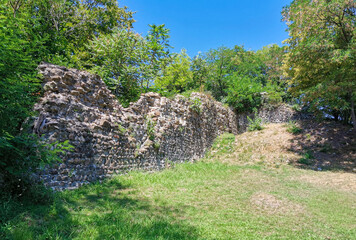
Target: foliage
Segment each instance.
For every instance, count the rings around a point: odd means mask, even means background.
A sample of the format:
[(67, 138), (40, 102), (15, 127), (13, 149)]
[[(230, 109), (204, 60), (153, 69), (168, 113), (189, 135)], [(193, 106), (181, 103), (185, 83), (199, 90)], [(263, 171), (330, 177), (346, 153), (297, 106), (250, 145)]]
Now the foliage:
[(117, 128), (120, 134), (124, 135), (127, 131), (127, 129), (123, 127), (120, 123), (117, 123)]
[(106, 35), (102, 35), (89, 42), (88, 49), (89, 59), (81, 59), (87, 69), (97, 74), (102, 78), (124, 106), (128, 106), (129, 103), (138, 99), (141, 93), (150, 90), (154, 80), (161, 74), (162, 70), (169, 61), (168, 29), (164, 28), (164, 25), (157, 26), (153, 24), (149, 33), (146, 38), (133, 31), (124, 29), (118, 30), (111, 34)]
[(30, 113), (31, 108), (33, 104), (37, 99), (40, 88), (39, 82), (36, 78), (36, 69), (37, 65), (33, 58), (37, 51), (31, 47), (41, 49), (42, 42), (38, 41), (29, 42), (22, 29), (26, 28), (25, 13), (22, 18), (14, 18), (8, 14), (9, 8), (2, 0), (0, 7), (0, 79), (0, 137), (5, 131), (13, 134), (17, 133), (21, 127), (21, 124)]
[(262, 102), (262, 98), (261, 94), (263, 88), (260, 84), (245, 76), (240, 76), (235, 74), (229, 78), (228, 96), (223, 100), (231, 106), (232, 106), (240, 112), (243, 112), (250, 109), (255, 108), (260, 106)]
[[(144, 54), (146, 64), (146, 68), (144, 72), (144, 75), (146, 86), (145, 90), (148, 91), (158, 77), (162, 76), (163, 72), (162, 72), (167, 66), (171, 61), (171, 57), (169, 49), (172, 47), (169, 44), (169, 29), (166, 28), (164, 24), (160, 25), (156, 25), (152, 24), (154, 25), (149, 25), (150, 29), (146, 37), (146, 43), (145, 56)], [(145, 86), (140, 86), (143, 88)]]
[(0, 173), (0, 177), (3, 182), (3, 186), (5, 191), (4, 193), (19, 197), (31, 188), (31, 185), (35, 183), (32, 175), (36, 172), (38, 168), (42, 168), (46, 165), (55, 163), (54, 162), (61, 160), (58, 156), (60, 154), (64, 154), (66, 150), (71, 150), (73, 147), (66, 141), (61, 143), (55, 142), (50, 144), (42, 143), (38, 137), (34, 135), (23, 135), (13, 136), (9, 134), (0, 137), (0, 162), (1, 168)]
[(302, 108), (299, 104), (294, 104), (291, 106), (292, 110), (293, 110), (297, 112), (299, 112), (303, 109)]
[(247, 118), (249, 123), (248, 127), (248, 131), (257, 131), (255, 130), (259, 131), (265, 128), (263, 127), (262, 123), (262, 119), (258, 116), (257, 110), (255, 110), (254, 117), (252, 120), (248, 115)]
[(192, 80), (188, 83), (187, 88), (191, 87), (198, 88), (202, 86), (212, 93), (215, 99), (227, 103), (238, 111), (243, 112), (250, 111), (254, 108), (260, 107), (263, 103), (272, 105), (281, 102), (286, 88), (280, 67), (284, 54), (284, 49), (274, 45), (257, 52), (245, 50), (243, 46), (236, 46), (233, 48), (221, 47), (217, 49), (213, 49), (205, 54), (198, 54), (193, 60), (191, 64), (191, 70), (193, 74)]
[[(211, 91), (214, 98), (218, 100), (222, 100), (226, 95), (226, 90), (228, 86), (228, 82), (226, 76), (230, 75), (236, 67), (234, 59), (235, 55), (236, 57), (236, 52), (232, 49), (225, 47), (220, 47), (216, 49), (212, 49), (205, 54), (205, 61), (207, 62), (209, 71), (207, 74), (206, 87), (208, 91)], [(204, 68), (201, 69), (204, 70)]]
[(85, 45), (97, 35), (111, 33), (117, 27), (132, 27), (132, 12), (128, 11), (126, 7), (121, 8), (115, 0), (80, 1), (76, 0), (32, 0), (28, 1), (22, 0), (0, 0), (0, 83), (0, 136), (3, 131), (13, 134), (18, 132), (24, 119), (30, 115), (33, 104), (40, 94), (40, 81), (37, 77), (37, 72), (36, 68), (41, 61), (45, 61), (70, 66), (78, 66), (78, 58), (86, 52)]
[(283, 68), (283, 62), (285, 58), (287, 48), (288, 47), (284, 46), (281, 47), (276, 44), (272, 44), (264, 47), (256, 52), (257, 56), (262, 60), (263, 65), (262, 65), (265, 76), (266, 74), (267, 81), (274, 83), (275, 83), (279, 86), (286, 88), (286, 84), (287, 76), (284, 75)]
[(163, 70), (162, 76), (156, 79), (155, 84), (159, 90), (162, 95), (169, 95), (177, 93), (181, 93), (186, 90), (188, 83), (192, 78), (192, 73), (190, 70), (190, 58), (183, 48), (180, 53), (172, 55), (172, 60), (170, 64)]
[(151, 141), (154, 141), (155, 139), (155, 130), (156, 122), (154, 121), (149, 117), (147, 117), (146, 120), (146, 129), (148, 137)]
[(186, 86), (190, 89), (196, 89), (201, 87), (202, 85), (203, 89), (207, 81), (209, 72), (209, 67), (207, 63), (207, 61), (201, 53), (200, 53), (194, 57), (191, 62), (191, 66), (190, 69), (192, 73), (192, 77)]
[(296, 125), (296, 121), (289, 121), (287, 125), (287, 131), (290, 133), (294, 134), (298, 134), (302, 132), (302, 129), (300, 128)]
[(201, 99), (200, 99), (196, 97), (190, 100), (193, 102), (190, 104), (189, 108), (199, 114), (200, 114), (202, 110), (201, 107), (202, 103)]
[(145, 43), (144, 38), (132, 31), (122, 29), (115, 32), (115, 33), (107, 35), (102, 35), (94, 39), (88, 46), (88, 51), (92, 57), (86, 62), (86, 68), (99, 75), (118, 98), (123, 105), (127, 106), (130, 102), (138, 99), (140, 93), (139, 84), (139, 79), (141, 75), (141, 67), (143, 64), (143, 58), (141, 57), (144, 53), (144, 45)]
[(356, 84), (355, 77), (356, 73), (355, 56), (356, 42), (355, 38), (356, 28), (356, 2), (348, 0), (321, 0), (319, 1), (295, 0), (288, 6), (283, 11), (284, 20), (287, 22), (290, 38), (285, 41), (289, 44), (284, 68), (286, 72), (290, 77), (291, 91), (295, 96), (303, 96), (303, 102), (309, 104), (315, 111), (319, 111), (337, 116), (336, 121), (340, 117), (347, 122), (353, 122), (356, 130), (356, 119), (354, 109), (354, 103), (356, 99)]
[(180, 95), (184, 96), (186, 98), (190, 98), (192, 94), (192, 93), (196, 92), (200, 92), (199, 91), (198, 89), (191, 89), (186, 91), (185, 91), (179, 94)]
[(43, 164), (48, 164), (58, 159), (57, 154), (70, 148), (67, 142), (49, 145), (43, 143), (34, 136), (27, 134), (25, 130), (20, 133), (24, 120), (32, 115), (31, 108), (41, 94), (41, 80), (37, 74), (37, 67), (41, 60), (69, 66), (79, 66), (78, 58), (86, 54), (86, 45), (89, 41), (99, 35), (112, 33), (116, 28), (131, 27), (133, 21), (132, 14), (126, 7), (120, 8), (116, 0), (97, 0), (93, 1), (65, 0), (0, 0), (0, 132), (0, 153), (1, 177), (6, 181), (4, 186), (10, 195), (20, 196), (36, 189), (36, 199), (43, 189), (37, 185), (30, 187), (31, 177), (34, 171)]
[(314, 159), (314, 157), (311, 151), (306, 151), (308, 152), (305, 152), (303, 157), (302, 158), (298, 160), (298, 163), (306, 165), (312, 165), (313, 163), (312, 159)]

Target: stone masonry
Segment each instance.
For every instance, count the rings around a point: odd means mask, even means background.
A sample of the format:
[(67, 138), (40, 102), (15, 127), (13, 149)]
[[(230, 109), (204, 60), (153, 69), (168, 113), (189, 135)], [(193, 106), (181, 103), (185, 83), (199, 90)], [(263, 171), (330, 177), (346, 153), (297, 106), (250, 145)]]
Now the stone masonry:
[[(178, 95), (172, 100), (155, 93), (144, 93), (137, 102), (133, 103), (127, 108), (122, 107), (114, 96), (99, 77), (86, 72), (45, 63), (39, 65), (39, 72), (43, 75), (44, 95), (34, 108), (38, 115), (33, 123), (33, 132), (50, 142), (69, 140), (70, 144), (74, 146), (74, 150), (61, 156), (63, 162), (39, 172), (40, 179), (48, 186), (56, 190), (73, 189), (90, 182), (101, 180), (112, 175), (126, 172), (133, 169), (152, 170), (159, 170), (174, 162), (181, 162), (195, 160), (203, 157), (217, 136), (225, 132), (236, 134), (245, 131), (248, 125), (247, 115), (253, 118), (253, 114), (249, 113), (237, 114), (229, 108), (201, 93), (193, 93), (189, 99)], [(273, 108), (259, 110), (258, 115), (265, 122), (285, 122), (291, 119), (298, 119), (302, 117), (284, 104)]]
[(48, 187), (58, 190), (76, 188), (84, 184), (103, 179), (117, 173), (125, 172), (132, 169), (157, 170), (161, 169), (171, 162), (182, 162), (197, 159), (202, 157), (218, 135), (227, 132), (237, 134), (237, 118), (233, 111), (203, 94), (193, 93), (190, 99), (179, 96), (172, 100), (161, 96), (156, 93), (143, 94), (137, 102), (133, 103), (127, 108), (122, 107), (114, 96), (99, 77), (85, 72), (44, 63), (39, 66), (39, 70), (43, 77), (45, 94), (35, 106), (38, 116), (34, 122), (33, 131), (42, 136), (49, 142), (69, 140), (74, 147), (74, 151), (66, 153), (62, 158), (63, 162), (40, 172), (40, 177)]

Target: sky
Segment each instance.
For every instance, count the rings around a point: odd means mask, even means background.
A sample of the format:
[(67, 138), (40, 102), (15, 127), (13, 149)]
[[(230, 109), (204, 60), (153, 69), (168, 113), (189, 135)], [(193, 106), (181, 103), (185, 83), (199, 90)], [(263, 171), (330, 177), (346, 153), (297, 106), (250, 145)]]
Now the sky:
[(118, 0), (120, 6), (127, 6), (130, 10), (135, 12), (134, 17), (135, 21), (133, 30), (145, 36), (149, 29), (149, 24), (154, 24), (158, 25), (163, 24), (170, 30), (170, 45), (174, 47), (173, 52), (179, 52), (182, 48), (186, 49), (188, 54), (192, 57), (200, 52), (204, 52), (221, 46), (232, 47), (236, 45), (244, 45), (247, 50), (257, 50), (267, 45), (275, 43), (282, 46), (282, 41), (289, 37), (286, 31), (286, 24), (281, 21), (281, 12), (283, 7), (291, 2), (291, 0), (181, 0)]

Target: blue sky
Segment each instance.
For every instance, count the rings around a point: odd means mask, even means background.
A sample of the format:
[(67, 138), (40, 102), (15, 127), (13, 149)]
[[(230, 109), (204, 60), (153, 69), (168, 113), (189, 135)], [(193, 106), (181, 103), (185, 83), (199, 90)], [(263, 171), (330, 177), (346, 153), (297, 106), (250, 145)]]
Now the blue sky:
[(190, 56), (196, 55), (199, 51), (205, 52), (212, 48), (223, 46), (231, 47), (235, 45), (244, 45), (246, 49), (257, 50), (266, 45), (275, 43), (280, 45), (288, 36), (285, 23), (281, 21), (281, 15), (282, 7), (290, 3), (292, 0), (194, 0), (119, 0), (119, 4), (128, 6), (130, 10), (135, 11), (134, 19), (137, 21), (134, 25), (134, 30), (141, 34), (145, 35), (149, 29), (148, 24), (165, 24), (170, 30), (170, 44), (174, 47), (173, 52), (179, 52), (181, 48), (185, 48)]

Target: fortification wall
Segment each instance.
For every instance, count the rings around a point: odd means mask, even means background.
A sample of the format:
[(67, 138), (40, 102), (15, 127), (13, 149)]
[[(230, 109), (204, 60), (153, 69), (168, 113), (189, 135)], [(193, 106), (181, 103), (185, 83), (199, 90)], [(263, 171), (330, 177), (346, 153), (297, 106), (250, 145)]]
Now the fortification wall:
[(99, 77), (85, 72), (49, 64), (41, 64), (38, 69), (43, 76), (45, 96), (34, 106), (39, 115), (34, 123), (33, 131), (51, 142), (68, 140), (75, 148), (73, 152), (69, 152), (62, 156), (63, 162), (38, 173), (46, 185), (58, 190), (76, 188), (87, 183), (102, 179), (116, 173), (120, 173), (133, 169), (156, 170), (163, 168), (170, 162), (180, 162), (194, 160), (202, 157), (218, 135), (227, 132), (238, 134), (236, 114), (230, 109), (202, 94), (194, 93), (190, 99), (179, 96), (171, 100), (154, 93), (143, 94), (137, 102), (133, 103), (127, 108), (123, 108), (107, 88), (105, 84)]
[[(312, 118), (312, 115), (298, 112), (294, 111), (292, 108), (285, 104), (279, 104), (281, 105), (260, 108), (257, 112), (257, 116), (262, 119), (262, 123), (282, 123), (287, 122), (291, 120), (301, 120), (308, 119)], [(249, 124), (248, 117), (254, 119), (256, 113), (250, 112), (246, 113), (242, 113), (236, 114), (236, 118), (238, 126), (238, 133), (246, 132)]]
[[(75, 150), (62, 156), (63, 162), (39, 172), (40, 179), (44, 181), (45, 185), (57, 190), (77, 188), (81, 185), (134, 169), (157, 170), (164, 168), (172, 162), (181, 162), (194, 160), (203, 157), (217, 136), (225, 132), (229, 132), (235, 134), (246, 131), (248, 124), (247, 116), (253, 117), (252, 113), (237, 114), (232, 110), (203, 94), (193, 93), (189, 99), (179, 96), (172, 100), (161, 96), (156, 93), (144, 93), (137, 102), (133, 103), (127, 108), (122, 107), (114, 96), (99, 77), (86, 72), (44, 63), (39, 66), (39, 70), (43, 77), (44, 89), (44, 95), (34, 108), (38, 115), (33, 124), (33, 131), (49, 142), (69, 140)], [(285, 105), (269, 109), (263, 108), (259, 110), (258, 115), (265, 122), (285, 122), (291, 119), (298, 119), (302, 117)]]

